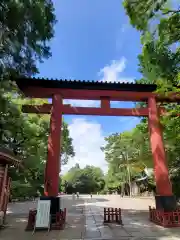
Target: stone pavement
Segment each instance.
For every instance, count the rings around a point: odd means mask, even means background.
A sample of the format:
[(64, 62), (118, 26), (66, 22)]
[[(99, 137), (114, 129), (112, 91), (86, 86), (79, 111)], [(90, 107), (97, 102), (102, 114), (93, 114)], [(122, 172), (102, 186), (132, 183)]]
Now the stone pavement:
[[(46, 231), (41, 232), (37, 231), (33, 236), (31, 232), (25, 232), (24, 230), (27, 223), (27, 215), (29, 208), (36, 207), (36, 202), (17, 203), (9, 205), (9, 216), (7, 218), (9, 225), (5, 230), (0, 230), (0, 240), (11, 240), (15, 239), (22, 240), (56, 240), (83, 239), (87, 240), (91, 239), (96, 240), (104, 239), (109, 240), (111, 239), (116, 240), (118, 239), (127, 240), (176, 240), (180, 239), (180, 229), (166, 229), (159, 227), (148, 221), (148, 214), (147, 210), (149, 205), (153, 205), (153, 199), (135, 199), (121, 198), (118, 196), (95, 196), (91, 199), (87, 195), (73, 201), (72, 196), (63, 196), (62, 201), (63, 207), (67, 207), (67, 221), (66, 228), (61, 231), (56, 230), (49, 233)], [(115, 224), (111, 224), (103, 225), (103, 207), (121, 207), (122, 209), (124, 226), (120, 226)]]
[[(148, 217), (148, 212), (144, 210), (140, 210), (140, 206), (143, 208), (142, 200), (136, 199), (131, 199), (126, 200), (121, 198), (119, 199), (119, 203), (113, 204), (112, 199), (106, 203), (99, 202), (97, 197), (97, 199), (87, 200), (85, 204), (86, 212), (86, 223), (88, 231), (86, 236), (85, 234), (85, 238), (94, 239), (111, 239), (134, 240), (165, 240), (176, 240), (180, 239), (180, 229), (165, 229), (159, 226), (154, 225), (153, 223), (149, 222)], [(122, 212), (123, 226), (118, 225), (114, 224), (109, 224), (103, 225), (103, 206), (108, 207), (120, 207), (120, 205), (125, 205), (126, 201), (132, 204), (128, 206), (131, 208), (133, 205), (133, 200), (137, 204), (139, 201), (139, 207), (138, 211), (130, 209), (125, 208)]]

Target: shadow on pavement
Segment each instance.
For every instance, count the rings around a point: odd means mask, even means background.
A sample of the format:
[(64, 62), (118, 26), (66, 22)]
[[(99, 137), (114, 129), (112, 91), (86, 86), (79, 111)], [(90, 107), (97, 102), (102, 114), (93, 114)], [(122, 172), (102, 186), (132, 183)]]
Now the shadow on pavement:
[[(132, 205), (129, 206), (129, 209), (121, 207), (121, 200), (117, 201), (116, 205), (116, 207), (114, 203), (112, 207), (114, 207), (121, 208), (122, 210), (122, 220), (124, 225), (120, 226), (115, 224), (108, 224), (109, 228), (113, 231), (117, 231), (117, 228), (122, 229), (127, 233), (129, 234), (130, 239), (134, 237), (138, 240), (144, 240), (148, 239), (155, 240), (161, 240), (180, 239), (180, 228), (165, 228), (158, 226), (153, 223), (149, 221), (149, 211), (147, 210), (141, 210), (133, 209), (133, 198), (132, 201)], [(96, 199), (90, 200), (88, 198), (87, 202), (87, 206), (89, 206), (91, 210), (93, 215), (96, 216), (99, 212), (99, 216), (100, 214), (103, 222), (103, 211), (104, 207), (111, 207), (110, 205), (108, 206), (107, 205), (102, 203), (101, 205), (98, 204), (99, 200), (100, 199)], [(148, 210), (148, 205), (147, 208)]]
[[(8, 228), (0, 232), (0, 240), (10, 240), (14, 238), (11, 236), (16, 236), (18, 240), (23, 240), (36, 239), (40, 240), (53, 239), (74, 239), (72, 238), (82, 239), (79, 234), (84, 231), (83, 228), (88, 228), (89, 234), (92, 234), (93, 231), (97, 233), (97, 228), (101, 236), (99, 239), (119, 239), (128, 240), (132, 239), (141, 240), (171, 240), (180, 239), (180, 228), (167, 229), (157, 226), (149, 221), (148, 204), (147, 205), (147, 210), (137, 210), (136, 208), (141, 206), (142, 201), (131, 199), (122, 199), (118, 197), (113, 198), (106, 196), (93, 197), (92, 199), (88, 196), (83, 196), (78, 199), (72, 199), (72, 196), (66, 196), (62, 198), (62, 208), (67, 208), (68, 213), (69, 215), (67, 219), (67, 227), (65, 231), (52, 231), (49, 236), (41, 235), (44, 233), (36, 233), (35, 236), (31, 236), (31, 234), (24, 231), (27, 221), (28, 213), (30, 208), (36, 208), (37, 202), (38, 201), (32, 202), (10, 203), (8, 207), (9, 212), (7, 216)], [(104, 207), (116, 207), (122, 209), (122, 218), (124, 226), (113, 224), (103, 225), (103, 211)], [(103, 237), (102, 232), (106, 233), (107, 230), (112, 233), (114, 237)], [(95, 237), (87, 237), (87, 239), (95, 239)], [(94, 222), (93, 227), (90, 222)], [(146, 209), (146, 203), (143, 208)]]
[[(0, 240), (10, 240), (15, 239), (22, 240), (26, 239), (27, 240), (43, 240), (62, 239), (62, 235), (64, 234), (63, 239), (72, 239), (74, 234), (74, 238), (80, 239), (81, 232), (81, 228), (84, 228), (85, 220), (84, 213), (83, 215), (84, 209), (84, 199), (77, 199), (73, 200), (71, 196), (62, 197), (62, 208), (66, 208), (68, 213), (67, 214), (67, 220), (66, 229), (62, 231), (50, 231), (49, 235), (46, 230), (39, 232), (37, 231), (32, 237), (32, 232), (26, 232), (25, 230), (27, 223), (29, 210), (33, 208), (33, 209), (37, 207), (37, 200), (33, 202), (29, 201), (24, 202), (10, 203), (8, 206), (8, 210), (6, 219), (7, 225), (5, 228), (0, 231)], [(79, 229), (78, 228), (79, 226), (83, 226)]]
[[(17, 202), (15, 203), (9, 203), (8, 206), (7, 213), (7, 217), (10, 216), (26, 216), (28, 217), (29, 210), (32, 209), (36, 209), (37, 207), (37, 203), (38, 199), (34, 201)], [(61, 208), (65, 208), (68, 210), (66, 211), (71, 211), (75, 206), (80, 205), (78, 206), (84, 205), (84, 200), (83, 198), (75, 199), (73, 200), (72, 196), (62, 196), (61, 199)]]

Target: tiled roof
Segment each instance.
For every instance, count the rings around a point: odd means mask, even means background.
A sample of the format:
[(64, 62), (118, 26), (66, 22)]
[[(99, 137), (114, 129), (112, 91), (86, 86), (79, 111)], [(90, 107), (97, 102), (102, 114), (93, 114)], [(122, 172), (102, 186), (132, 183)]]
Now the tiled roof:
[(76, 89), (103, 90), (107, 90), (128, 91), (138, 91), (142, 92), (143, 91), (148, 92), (152, 92), (156, 90), (157, 86), (154, 84), (139, 84), (131, 82), (132, 83), (126, 82), (110, 82), (87, 80), (78, 80), (58, 79), (38, 78), (33, 77), (33, 78), (22, 77), (15, 80), (20, 89), (23, 89), (29, 86), (47, 88), (65, 88)]
[(9, 149), (4, 146), (1, 146), (0, 144), (0, 163), (4, 163), (2, 162), (9, 163), (11, 166), (11, 164), (17, 167), (20, 167), (18, 166), (22, 167), (23, 165), (22, 166), (22, 161), (18, 158), (20, 157), (15, 156), (12, 150)]

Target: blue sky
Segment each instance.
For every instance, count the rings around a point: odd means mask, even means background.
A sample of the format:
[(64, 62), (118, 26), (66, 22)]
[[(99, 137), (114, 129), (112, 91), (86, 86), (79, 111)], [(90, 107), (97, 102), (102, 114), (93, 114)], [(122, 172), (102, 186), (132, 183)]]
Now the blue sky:
[[(58, 22), (55, 27), (55, 35), (50, 44), (52, 53), (52, 57), (39, 65), (40, 77), (88, 80), (127, 81), (131, 81), (141, 77), (137, 70), (138, 64), (137, 55), (141, 52), (140, 37), (139, 33), (130, 26), (128, 17), (126, 15), (120, 0), (115, 0), (111, 1), (107, 0), (55, 0), (54, 3)], [(64, 116), (65, 121), (69, 123), (71, 136), (73, 137), (76, 153), (76, 157), (70, 161), (69, 165), (64, 167), (64, 172), (78, 161), (82, 167), (90, 162), (95, 165), (100, 166), (105, 169), (104, 155), (100, 150), (100, 145), (104, 144), (104, 137), (114, 132), (121, 132), (132, 128), (139, 122), (138, 118), (108, 117), (104, 117), (68, 116)], [(132, 107), (133, 103), (116, 103), (112, 106), (125, 107)], [(75, 102), (74, 104), (84, 107), (87, 103), (83, 102)], [(88, 103), (89, 106), (94, 106), (98, 104), (93, 101)], [(97, 144), (97, 138), (99, 138), (99, 142)], [(80, 139), (85, 139), (81, 143)]]

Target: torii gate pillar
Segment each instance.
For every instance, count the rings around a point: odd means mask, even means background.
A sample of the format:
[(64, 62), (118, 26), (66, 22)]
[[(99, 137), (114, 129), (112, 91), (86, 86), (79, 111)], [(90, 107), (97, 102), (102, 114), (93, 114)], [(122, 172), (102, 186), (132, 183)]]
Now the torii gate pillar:
[(175, 208), (176, 208), (176, 200), (173, 194), (172, 190), (172, 186), (169, 177), (169, 175), (167, 163), (165, 150), (163, 140), (162, 132), (160, 123), (158, 110), (155, 97), (152, 97), (148, 99), (149, 122), (150, 140), (154, 165), (154, 172), (156, 184), (156, 208), (158, 209), (171, 210)]
[(45, 190), (44, 192), (45, 196), (56, 197), (58, 196), (59, 190), (59, 182), (60, 162), (60, 152), (61, 138), (62, 118), (62, 99), (60, 95), (54, 95), (52, 98), (52, 105), (50, 123), (50, 131), (48, 139), (48, 153), (45, 172)]

